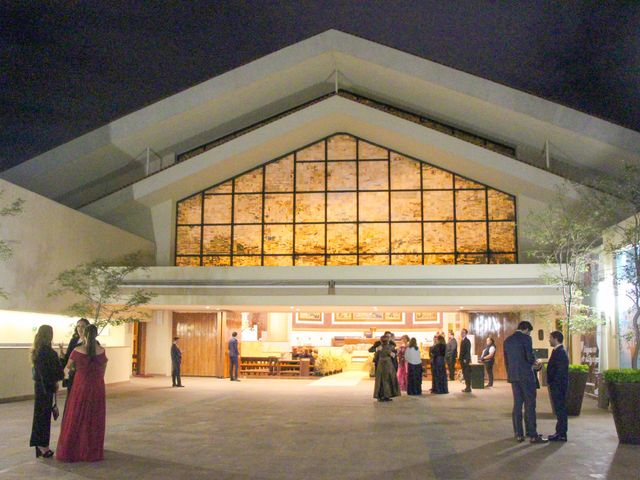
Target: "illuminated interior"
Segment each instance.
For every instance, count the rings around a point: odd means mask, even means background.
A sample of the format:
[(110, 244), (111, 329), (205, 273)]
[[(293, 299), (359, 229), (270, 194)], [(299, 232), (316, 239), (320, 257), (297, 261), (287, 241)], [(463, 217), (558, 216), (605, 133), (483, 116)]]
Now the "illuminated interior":
[(456, 174), (346, 134), (336, 134), (181, 200), (177, 205), (176, 246), (176, 266), (193, 266), (389, 265), (516, 263), (517, 259), (517, 242), (515, 197)]

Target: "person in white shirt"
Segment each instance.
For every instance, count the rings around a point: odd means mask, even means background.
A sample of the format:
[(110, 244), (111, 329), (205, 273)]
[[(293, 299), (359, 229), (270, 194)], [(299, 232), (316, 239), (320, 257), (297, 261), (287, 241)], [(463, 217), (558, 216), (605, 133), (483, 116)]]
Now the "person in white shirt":
[(496, 350), (494, 338), (488, 337), (486, 341), (486, 346), (482, 353), (480, 360), (483, 364), (484, 363), (488, 378), (488, 383), (486, 386), (487, 389), (493, 386), (493, 367), (495, 360), (495, 356)]
[(417, 343), (416, 338), (411, 338), (408, 346), (405, 352), (405, 361), (407, 362), (408, 370), (408, 376), (407, 395), (422, 395), (422, 362), (420, 352)]

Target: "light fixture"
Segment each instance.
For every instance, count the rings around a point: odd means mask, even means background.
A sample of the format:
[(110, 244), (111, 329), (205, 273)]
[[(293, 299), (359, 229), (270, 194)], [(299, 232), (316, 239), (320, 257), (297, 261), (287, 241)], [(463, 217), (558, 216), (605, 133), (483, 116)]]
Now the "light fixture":
[(379, 307), (375, 306), (373, 307), (374, 311), (377, 311), (379, 309), (377, 308)]
[(294, 309), (294, 306), (290, 306), (290, 309)]
[(207, 309), (208, 309), (212, 308), (209, 306), (204, 307)]
[(458, 308), (462, 310), (465, 308), (462, 306), (461, 306)]

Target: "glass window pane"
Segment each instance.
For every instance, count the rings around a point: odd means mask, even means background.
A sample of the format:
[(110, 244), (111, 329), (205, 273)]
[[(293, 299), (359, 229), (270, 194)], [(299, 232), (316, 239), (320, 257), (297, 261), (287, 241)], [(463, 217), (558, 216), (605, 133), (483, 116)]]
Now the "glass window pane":
[(234, 223), (262, 223), (262, 195), (246, 194), (244, 195), (235, 195), (234, 198), (235, 203), (234, 208)]
[(489, 222), (489, 235), (490, 237), (489, 244), (491, 252), (516, 252), (515, 222)]
[(359, 260), (359, 265), (389, 265), (389, 255), (360, 255)]
[(424, 264), (427, 265), (450, 264), (455, 264), (455, 255), (439, 254), (424, 255)]
[(328, 176), (327, 180), (328, 190), (356, 190), (357, 186), (356, 166), (356, 162), (333, 162), (327, 164), (328, 172)]
[(329, 255), (327, 258), (327, 265), (339, 266), (340, 265), (357, 265), (357, 255)]
[(373, 223), (369, 224), (359, 224), (359, 253), (387, 253), (389, 250), (389, 226), (385, 223)]
[(359, 192), (359, 221), (389, 221), (389, 192)]
[(176, 253), (179, 255), (184, 254), (200, 254), (201, 228), (200, 226), (190, 227), (185, 227), (179, 226), (177, 229)]
[(235, 179), (235, 193), (246, 192), (263, 192), (263, 167), (259, 167), (245, 174), (240, 176)]
[(307, 225), (295, 225), (295, 251), (299, 254), (303, 254), (324, 253), (325, 247), (325, 226), (323, 225), (305, 224)]
[(233, 266), (260, 266), (262, 257), (260, 256), (233, 256)]
[(423, 189), (427, 190), (432, 189), (453, 189), (453, 175), (447, 171), (428, 165), (424, 165), (422, 170), (423, 178)]
[(454, 230), (452, 222), (440, 222), (436, 223), (424, 223), (424, 251), (431, 253), (443, 253), (454, 252)]
[(325, 163), (297, 163), (296, 168), (296, 191), (325, 191)]
[(205, 195), (204, 203), (204, 223), (231, 223), (231, 211), (232, 195)]
[(296, 211), (295, 222), (297, 223), (314, 222), (325, 222), (325, 193), (309, 193), (307, 194), (296, 194)]
[(421, 203), (420, 192), (391, 192), (391, 220), (394, 221), (410, 220), (421, 221)]
[(205, 226), (203, 229), (203, 254), (229, 254), (231, 249), (231, 226)]
[(265, 170), (266, 168), (266, 191), (273, 192), (293, 192), (293, 155), (290, 155), (279, 160), (266, 165)]
[(221, 184), (206, 191), (205, 194), (215, 194), (228, 193), (232, 193), (232, 179)]
[(293, 254), (293, 225), (289, 224), (290, 225), (265, 225), (264, 232), (264, 253), (269, 254)]
[(304, 161), (325, 160), (325, 141), (321, 141), (303, 149), (296, 152), (296, 159), (299, 161)]
[(391, 225), (391, 241), (392, 253), (422, 253), (422, 228), (420, 223), (395, 223)]
[(516, 263), (516, 258), (515, 254), (494, 254), (490, 255), (489, 263), (494, 264), (511, 264)]
[(455, 189), (483, 189), (484, 185), (478, 183), (466, 178), (456, 175), (455, 178)]
[(336, 135), (328, 139), (327, 144), (327, 158), (330, 160), (349, 160), (356, 159), (356, 139), (349, 135)]
[(453, 220), (453, 190), (447, 191), (423, 191), (424, 203), (424, 220)]
[(293, 194), (267, 194), (265, 197), (265, 223), (287, 223), (293, 221)]
[(203, 259), (203, 266), (230, 266), (231, 257), (227, 256), (204, 256)]
[(327, 221), (332, 222), (352, 222), (357, 221), (357, 193), (353, 192), (354, 193), (327, 193)]
[(420, 176), (420, 163), (416, 161), (395, 153), (391, 153), (391, 189), (420, 189), (420, 185), (421, 181)]
[(200, 266), (200, 257), (198, 256), (196, 257), (178, 256), (176, 258), (176, 266)]
[(384, 161), (359, 161), (359, 186), (360, 190), (388, 190), (388, 163)]
[(464, 223), (456, 223), (457, 247), (457, 252), (482, 252), (487, 250), (487, 241), (486, 222), (466, 222)]
[(357, 224), (327, 224), (327, 253), (357, 253)]
[(376, 146), (367, 142), (360, 140), (358, 147), (358, 154), (360, 159), (388, 159), (388, 150), (381, 147)]
[[(233, 253), (238, 255), (257, 254), (261, 253), (262, 225), (235, 225), (233, 233)], [(234, 264), (236, 263), (234, 259)]]
[(511, 196), (493, 189), (488, 189), (489, 211), (489, 220), (515, 220), (515, 205), (514, 198)]
[(199, 194), (177, 203), (177, 218), (178, 224), (200, 224), (201, 222), (202, 195)]
[(325, 257), (318, 255), (312, 256), (314, 255), (295, 255), (295, 266), (323, 266), (325, 263)]
[(455, 257), (457, 257), (457, 264), (486, 264), (487, 262), (486, 255), (482, 254), (459, 254)]
[(264, 256), (264, 266), (293, 266), (293, 258), (290, 254), (286, 256)]
[(486, 220), (486, 199), (484, 190), (477, 190), (475, 191), (456, 191), (456, 220)]
[(392, 255), (391, 260), (392, 265), (422, 265), (422, 255), (404, 254), (406, 255)]

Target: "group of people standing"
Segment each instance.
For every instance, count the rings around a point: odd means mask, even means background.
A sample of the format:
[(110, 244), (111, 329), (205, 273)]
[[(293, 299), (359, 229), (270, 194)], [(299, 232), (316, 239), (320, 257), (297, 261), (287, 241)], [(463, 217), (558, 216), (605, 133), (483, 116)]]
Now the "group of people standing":
[(65, 368), (70, 373), (64, 383), (67, 389), (67, 397), (64, 409), (60, 434), (55, 455), (56, 459), (63, 462), (96, 461), (103, 459), (106, 410), (104, 377), (107, 361), (104, 348), (97, 342), (98, 331), (96, 326), (89, 323), (87, 319), (78, 319), (74, 333), (65, 352), (58, 355), (52, 347), (53, 329), (49, 324), (40, 326), (35, 337), (31, 353), (32, 375), (34, 382), (35, 402), (30, 446), (35, 447), (36, 457), (51, 458), (54, 454), (50, 447), (51, 418), (58, 418), (57, 395), (59, 382), (64, 379)]

